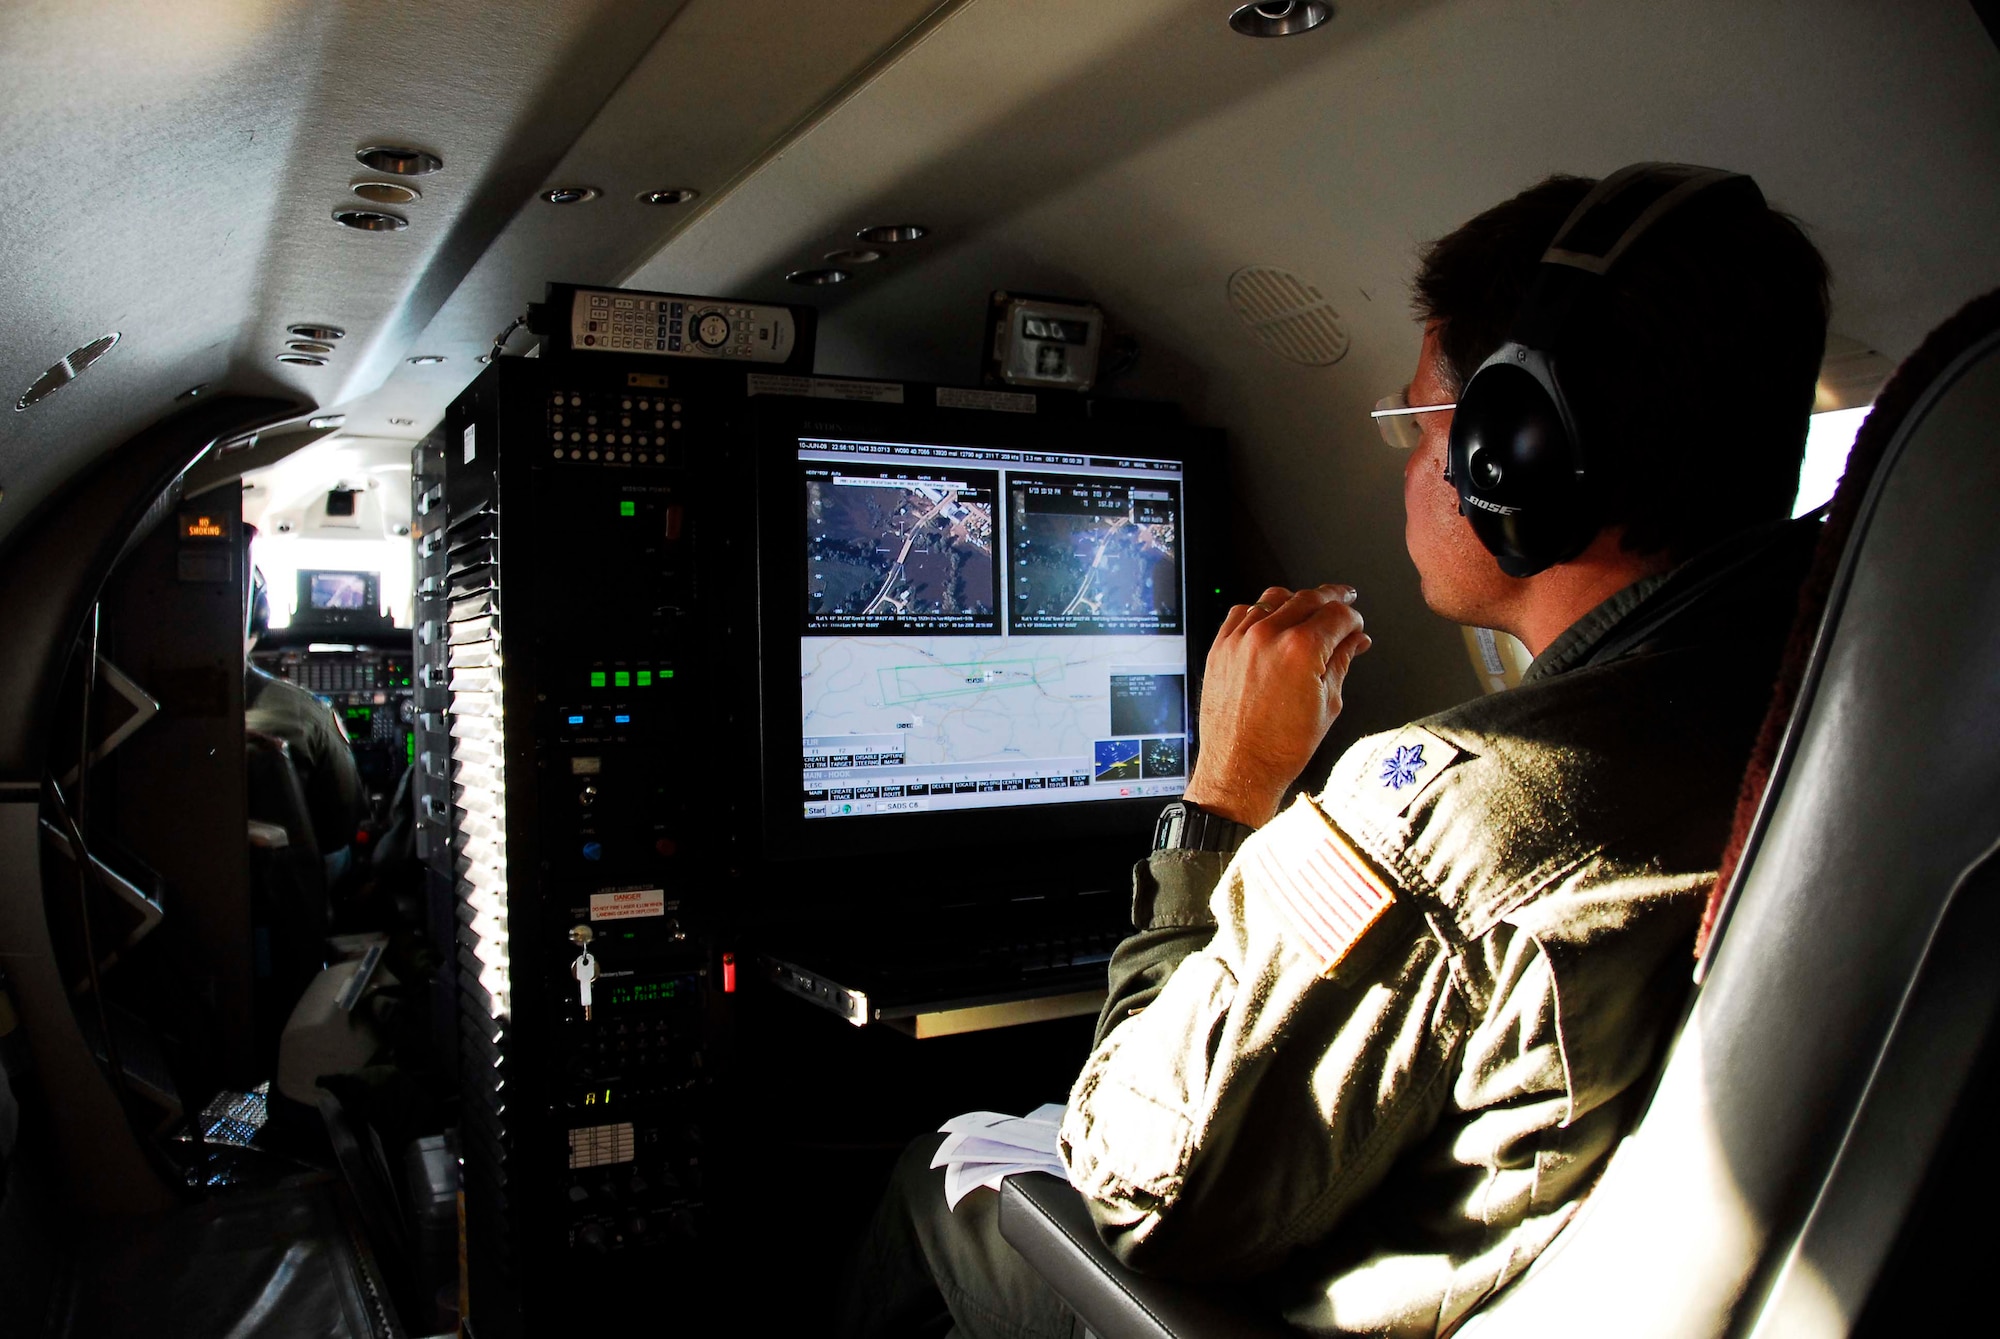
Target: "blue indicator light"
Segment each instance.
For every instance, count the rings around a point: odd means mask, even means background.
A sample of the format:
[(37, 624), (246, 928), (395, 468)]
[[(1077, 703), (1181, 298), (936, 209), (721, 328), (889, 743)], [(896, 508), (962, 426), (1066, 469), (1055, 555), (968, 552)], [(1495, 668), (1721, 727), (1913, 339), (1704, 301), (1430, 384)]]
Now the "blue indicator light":
[(583, 844), (581, 853), (586, 860), (595, 862), (601, 860), (603, 849), (601, 843), (590, 841)]
[(567, 719), (569, 724), (573, 726), (584, 724), (584, 716), (580, 715), (570, 715)]
[(614, 715), (614, 722), (618, 724), (629, 724), (631, 721), (631, 716), (627, 714)]

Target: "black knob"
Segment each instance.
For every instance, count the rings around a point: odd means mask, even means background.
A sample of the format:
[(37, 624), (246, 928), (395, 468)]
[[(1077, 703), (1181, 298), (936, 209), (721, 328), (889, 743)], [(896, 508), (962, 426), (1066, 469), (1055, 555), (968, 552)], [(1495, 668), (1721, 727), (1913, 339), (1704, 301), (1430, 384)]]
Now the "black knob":
[(578, 1229), (577, 1241), (580, 1246), (601, 1253), (608, 1251), (610, 1244), (609, 1236), (601, 1225), (592, 1222)]

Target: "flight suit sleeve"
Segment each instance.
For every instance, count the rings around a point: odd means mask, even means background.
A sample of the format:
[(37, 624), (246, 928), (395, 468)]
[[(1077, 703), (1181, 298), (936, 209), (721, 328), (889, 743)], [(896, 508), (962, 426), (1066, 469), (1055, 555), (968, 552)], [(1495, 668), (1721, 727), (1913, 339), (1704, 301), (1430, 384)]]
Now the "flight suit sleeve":
[(1216, 924), (1207, 904), (1223, 873), (1227, 859), (1217, 851), (1156, 851), (1133, 868), (1132, 921), (1136, 931), (1119, 944), (1110, 960), (1107, 999), (1098, 1021), (1095, 1044), (1100, 1044), (1118, 1024), (1141, 1012), (1152, 1002), (1180, 962), (1209, 943)]
[(308, 726), (315, 755), (306, 797), (321, 850), (328, 855), (352, 843), (357, 828), (366, 812), (365, 787), (347, 739), (335, 715), (316, 700)]
[(1127, 1265), (1188, 1278), (1243, 1278), (1276, 1268), (1297, 1246), (1317, 1240), (1380, 1181), (1398, 1154), (1431, 1131), (1446, 1104), (1468, 1014), (1446, 956), (1411, 898), (1392, 903), (1331, 967), (1288, 919), (1258, 873), (1257, 850), (1290, 824), (1327, 821), (1307, 801), (1250, 839), (1210, 899), (1215, 928), (1205, 946), (1186, 955), (1144, 1007), (1105, 1030), (1073, 1090), (1058, 1143), (1072, 1182), (1085, 1196), (1104, 1241)]

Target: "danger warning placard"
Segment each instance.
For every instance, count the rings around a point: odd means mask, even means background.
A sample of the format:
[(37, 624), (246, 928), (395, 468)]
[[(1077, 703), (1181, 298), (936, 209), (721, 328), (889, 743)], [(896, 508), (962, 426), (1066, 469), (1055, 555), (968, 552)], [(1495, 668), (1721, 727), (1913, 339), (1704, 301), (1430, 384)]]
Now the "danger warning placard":
[(599, 921), (665, 916), (665, 898), (662, 888), (612, 890), (592, 894), (590, 898), (590, 920)]

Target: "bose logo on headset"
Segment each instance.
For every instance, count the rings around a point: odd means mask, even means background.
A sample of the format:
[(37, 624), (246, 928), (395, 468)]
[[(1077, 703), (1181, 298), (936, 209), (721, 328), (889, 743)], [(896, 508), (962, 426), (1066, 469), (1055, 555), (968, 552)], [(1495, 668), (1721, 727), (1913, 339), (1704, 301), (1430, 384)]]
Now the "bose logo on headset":
[(1606, 176), (1572, 211), (1541, 258), (1537, 274), (1505, 343), (1477, 369), (1459, 397), (1451, 426), (1447, 473), (1475, 533), (1509, 576), (1526, 577), (1578, 556), (1601, 528), (1585, 490), (1590, 476), (1589, 443), (1579, 437), (1556, 364), (1571, 323), (1599, 292), (1604, 278), (1636, 240), (1665, 217), (1698, 196), (1730, 199), (1746, 211), (1766, 209), (1763, 195), (1749, 176), (1709, 168), (1670, 163), (1638, 163)]

